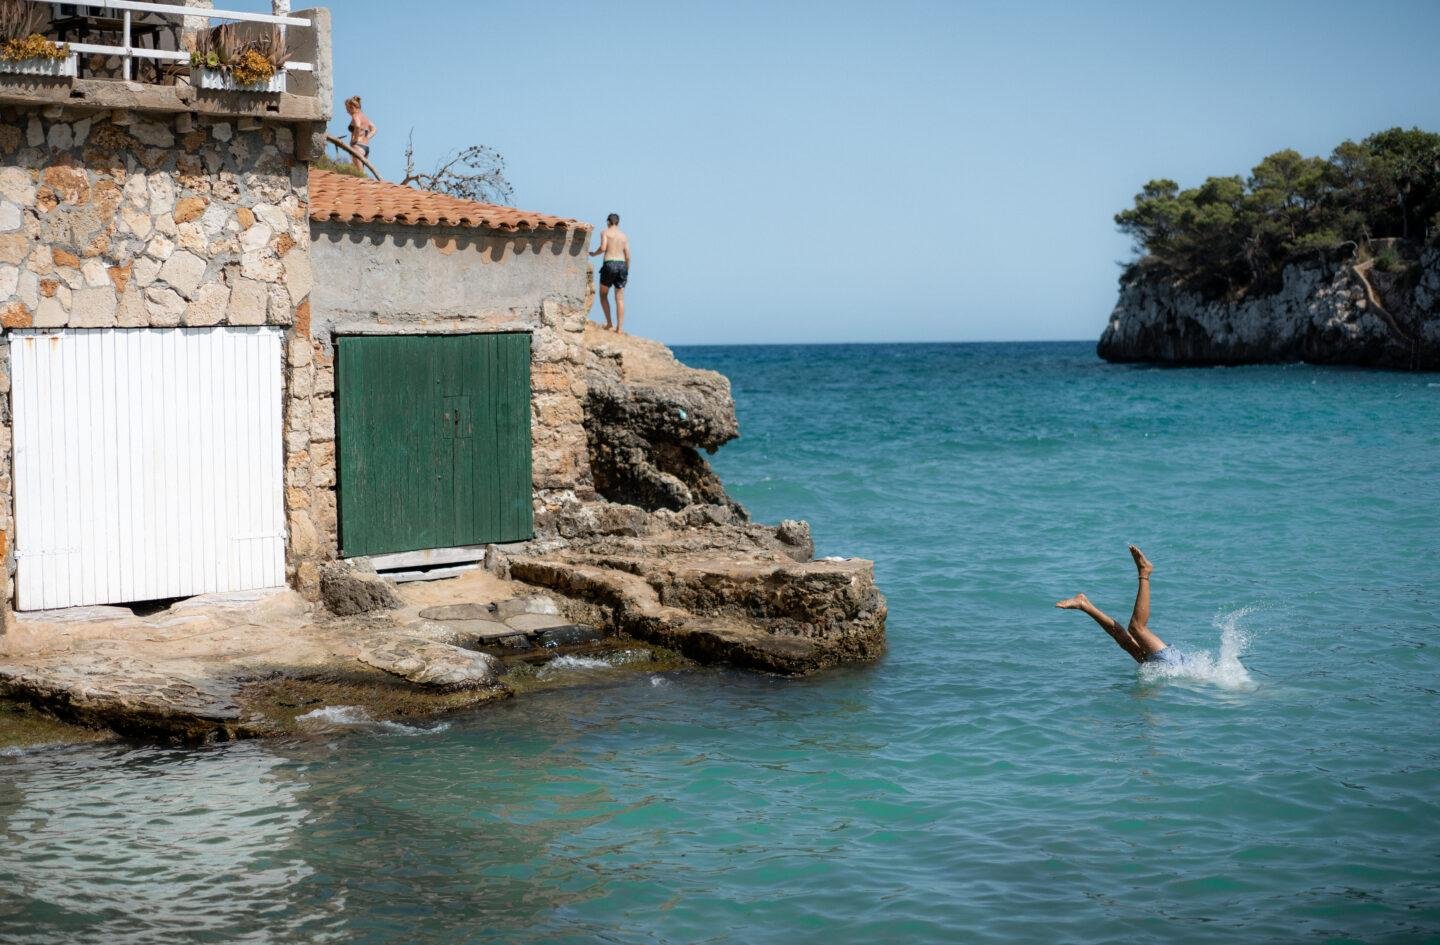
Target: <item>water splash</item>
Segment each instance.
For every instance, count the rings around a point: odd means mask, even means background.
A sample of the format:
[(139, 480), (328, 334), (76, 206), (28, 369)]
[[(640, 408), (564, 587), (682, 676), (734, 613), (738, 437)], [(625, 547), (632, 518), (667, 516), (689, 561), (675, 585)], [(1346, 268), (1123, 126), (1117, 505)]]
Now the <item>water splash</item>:
[(374, 719), (366, 709), (360, 706), (342, 705), (323, 707), (296, 717), (296, 721), (308, 732), (317, 734), (348, 730), (354, 730), (410, 736), (445, 732), (450, 726), (449, 722), (441, 722), (426, 726), (414, 726), (392, 721)]
[(546, 679), (561, 673), (613, 669), (634, 663), (646, 661), (652, 659), (652, 652), (646, 649), (627, 649), (614, 651), (596, 656), (564, 655), (554, 658), (543, 666), (538, 673), (539, 678)]
[(1242, 626), (1242, 621), (1260, 609), (1259, 605), (1252, 605), (1217, 614), (1212, 625), (1220, 631), (1219, 651), (1213, 654), (1209, 651), (1176, 648), (1180, 657), (1179, 661), (1147, 663), (1141, 666), (1142, 678), (1147, 680), (1180, 679), (1208, 683), (1223, 689), (1234, 691), (1249, 691), (1255, 689), (1257, 685), (1241, 661), (1251, 639), (1249, 632)]

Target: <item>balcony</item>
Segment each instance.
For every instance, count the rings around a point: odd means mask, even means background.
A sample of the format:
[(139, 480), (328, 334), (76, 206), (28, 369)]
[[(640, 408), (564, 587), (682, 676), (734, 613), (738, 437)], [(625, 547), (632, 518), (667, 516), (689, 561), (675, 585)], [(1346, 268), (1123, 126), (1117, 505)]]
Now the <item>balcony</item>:
[(0, 104), (50, 105), (275, 118), (289, 121), (328, 122), (332, 96), (329, 10), (319, 8), (287, 13), (288, 3), (276, 0), (271, 13), (214, 9), (204, 0), (100, 0), (88, 3), (62, 3), (49, 0), (0, 0), (0, 22), (18, 21), (47, 41), (40, 57), (0, 60)]

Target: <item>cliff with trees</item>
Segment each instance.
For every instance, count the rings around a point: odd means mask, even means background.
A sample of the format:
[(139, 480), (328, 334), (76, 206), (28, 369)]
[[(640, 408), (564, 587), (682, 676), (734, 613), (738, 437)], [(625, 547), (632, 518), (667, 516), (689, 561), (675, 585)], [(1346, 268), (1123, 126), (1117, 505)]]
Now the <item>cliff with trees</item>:
[(1267, 156), (1246, 176), (1211, 177), (1197, 187), (1183, 189), (1172, 180), (1152, 180), (1114, 220), (1134, 241), (1136, 257), (1122, 273), (1120, 298), (1097, 349), (1107, 360), (1223, 364), (1302, 360), (1414, 369), (1440, 369), (1440, 134), (1395, 128), (1337, 146), (1328, 157), (1306, 157), (1290, 149)]

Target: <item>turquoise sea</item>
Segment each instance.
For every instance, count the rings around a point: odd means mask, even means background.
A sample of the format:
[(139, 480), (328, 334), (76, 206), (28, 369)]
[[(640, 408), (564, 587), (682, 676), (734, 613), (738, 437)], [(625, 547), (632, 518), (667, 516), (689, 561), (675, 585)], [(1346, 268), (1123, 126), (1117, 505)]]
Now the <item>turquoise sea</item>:
[[(723, 670), (636, 676), (593, 670), (593, 685), (532, 696), (421, 728), (336, 724), (308, 739), (185, 750), (126, 747), (47, 748), (0, 757), (0, 942), (851, 943), (1440, 942), (1440, 377), (1295, 366), (1181, 370), (1103, 365), (1089, 343), (1011, 345), (741, 347), (681, 349), (682, 358), (732, 377), (744, 435), (714, 458), (731, 491), (760, 519), (809, 518), (821, 553), (872, 557), (890, 604), (890, 653), (882, 663), (795, 682)], [(1051, 605), (1080, 590), (1123, 621), (1135, 592), (1126, 542), (1138, 543), (1155, 563), (1153, 628), (1195, 658), (1178, 676), (1137, 668), (1090, 620)]]

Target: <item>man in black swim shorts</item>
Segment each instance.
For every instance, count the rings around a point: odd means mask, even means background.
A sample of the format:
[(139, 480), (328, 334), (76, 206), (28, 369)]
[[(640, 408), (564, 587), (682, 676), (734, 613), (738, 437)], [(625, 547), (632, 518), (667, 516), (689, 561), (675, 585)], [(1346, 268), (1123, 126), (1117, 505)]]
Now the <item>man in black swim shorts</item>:
[[(628, 281), (628, 269), (630, 261), (628, 238), (619, 228), (619, 215), (611, 212), (607, 219), (607, 228), (602, 234), (600, 246), (588, 255), (604, 255), (599, 277), (601, 307), (605, 316), (605, 328), (622, 334), (625, 311), (624, 291)], [(613, 288), (615, 294), (616, 318), (612, 325), (609, 291)]]

